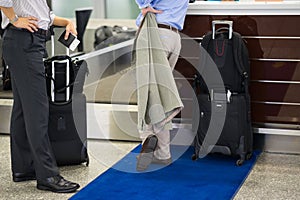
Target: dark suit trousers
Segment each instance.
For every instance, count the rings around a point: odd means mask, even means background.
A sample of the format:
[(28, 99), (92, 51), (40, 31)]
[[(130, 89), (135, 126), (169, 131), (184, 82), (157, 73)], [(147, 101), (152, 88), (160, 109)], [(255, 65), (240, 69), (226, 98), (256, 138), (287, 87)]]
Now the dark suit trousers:
[(3, 49), (3, 56), (6, 63), (11, 71), (14, 101), (11, 119), (10, 131), (11, 145), (12, 173), (23, 173), (35, 171), (38, 180), (57, 175), (59, 174), (57, 165), (50, 144), (48, 134), (48, 128), (49, 108), (48, 99), (46, 91), (46, 83), (44, 73), (43, 56), (45, 52), (45, 36), (35, 33), (31, 33), (25, 30), (18, 30), (14, 28), (9, 28), (4, 32)]

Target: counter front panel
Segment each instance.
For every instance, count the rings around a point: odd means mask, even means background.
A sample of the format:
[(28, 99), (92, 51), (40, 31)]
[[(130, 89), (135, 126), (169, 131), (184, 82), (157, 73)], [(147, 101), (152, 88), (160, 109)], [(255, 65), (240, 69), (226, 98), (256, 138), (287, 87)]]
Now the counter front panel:
[(299, 16), (281, 16), (283, 15), (275, 16), (259, 15), (261, 16), (254, 15), (224, 16), (212, 15), (214, 16), (202, 15), (187, 15), (185, 22), (184, 33), (191, 37), (201, 37), (207, 32), (211, 30), (211, 21), (220, 19), (233, 21), (233, 26), (234, 30), (245, 36), (279, 36), (300, 37), (300, 29), (295, 28), (299, 23)]
[(212, 30), (211, 23), (214, 20), (232, 20), (234, 31), (239, 32), (245, 40), (249, 51), (251, 71), (250, 93), (252, 102), (252, 121), (255, 123), (267, 123), (296, 124), (300, 124), (300, 29), (296, 27), (300, 24), (300, 15), (228, 15), (224, 16), (220, 15), (196, 15), (187, 15), (185, 23), (185, 27), (182, 33), (182, 49), (180, 57), (175, 69), (180, 73), (190, 80), (192, 80), (196, 72), (196, 68), (199, 61), (199, 44), (206, 33)]

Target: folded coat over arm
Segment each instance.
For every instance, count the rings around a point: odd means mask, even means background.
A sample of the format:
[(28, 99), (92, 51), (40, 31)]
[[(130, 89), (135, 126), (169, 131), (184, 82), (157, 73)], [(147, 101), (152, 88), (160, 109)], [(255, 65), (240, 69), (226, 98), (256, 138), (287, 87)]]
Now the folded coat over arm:
[(141, 25), (135, 41), (133, 55), (133, 62), (136, 68), (137, 84), (138, 119), (138, 129), (142, 131), (146, 130), (149, 125), (152, 127), (154, 132), (158, 132), (162, 130), (168, 130), (172, 129), (172, 125), (171, 120), (180, 112), (183, 107), (173, 75), (172, 70), (169, 64), (166, 53), (163, 47), (160, 37), (155, 17), (153, 13), (148, 13), (145, 17)]

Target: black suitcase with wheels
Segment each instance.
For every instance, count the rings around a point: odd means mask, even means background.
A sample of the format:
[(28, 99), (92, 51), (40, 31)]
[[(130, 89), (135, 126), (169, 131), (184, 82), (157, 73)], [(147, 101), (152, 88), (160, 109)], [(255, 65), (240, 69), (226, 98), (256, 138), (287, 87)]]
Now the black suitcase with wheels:
[[(45, 65), (47, 90), (49, 101), (49, 120), (48, 131), (50, 140), (56, 160), (58, 165), (70, 165), (84, 163), (88, 166), (89, 160), (87, 149), (87, 130), (86, 107), (86, 97), (82, 92), (85, 78), (87, 71), (87, 65), (85, 61), (73, 61), (69, 56), (55, 56), (44, 61)], [(59, 60), (63, 62), (58, 62)]]
[(63, 103), (56, 103), (50, 102), (49, 107), (49, 127), (48, 125), (49, 136), (53, 150), (58, 166), (67, 165), (71, 165), (84, 163), (89, 164), (89, 159), (87, 151), (87, 135), (86, 102), (86, 98), (84, 94), (74, 94), (72, 98), (69, 102)]
[[(239, 166), (252, 155), (253, 137), (250, 114), (250, 96), (248, 91), (249, 79), (249, 60), (247, 48), (243, 40), (239, 34), (232, 31), (232, 21), (213, 21), (212, 25), (213, 31), (205, 35), (201, 43), (201, 50), (202, 52), (199, 71), (203, 74), (196, 74), (195, 83), (195, 91), (200, 91), (197, 97), (197, 106), (199, 106), (200, 113), (197, 126), (197, 131), (194, 142), (195, 153), (192, 159), (196, 159), (208, 153), (220, 153), (239, 157), (236, 163)], [(207, 75), (210, 70), (206, 68), (215, 66), (221, 77), (222, 86), (211, 78), (203, 78), (203, 75)], [(215, 30), (216, 25), (228, 25), (228, 27)], [(204, 58), (207, 54), (210, 58)]]
[(52, 56), (44, 61), (47, 91), (49, 102), (49, 117), (48, 132), (54, 155), (59, 166), (66, 165), (72, 165), (84, 163), (88, 166), (89, 162), (89, 157), (87, 151), (87, 129), (86, 106), (86, 98), (83, 92), (83, 86), (88, 70), (86, 61), (82, 60), (77, 60), (68, 56), (68, 50), (66, 55)]

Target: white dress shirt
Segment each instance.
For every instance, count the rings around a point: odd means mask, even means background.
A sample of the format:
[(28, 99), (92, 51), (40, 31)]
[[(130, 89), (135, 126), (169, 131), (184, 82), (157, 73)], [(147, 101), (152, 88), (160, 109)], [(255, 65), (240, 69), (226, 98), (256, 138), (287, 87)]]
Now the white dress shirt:
[[(16, 15), (19, 17), (26, 17), (30, 16), (35, 17), (38, 19), (38, 27), (42, 29), (48, 30), (49, 28), (52, 24), (55, 16), (48, 6), (46, 0), (0, 0), (0, 6), (5, 7), (13, 7)], [(2, 23), (2, 27), (4, 28), (8, 25), (9, 21), (7, 17), (2, 13), (2, 19), (3, 17)]]

